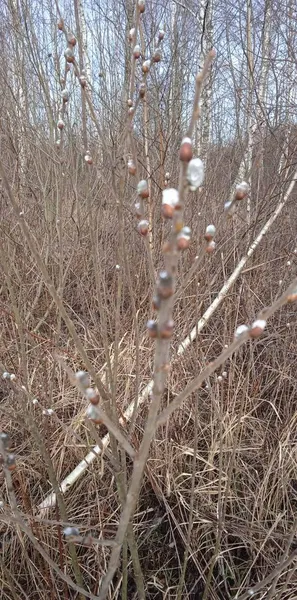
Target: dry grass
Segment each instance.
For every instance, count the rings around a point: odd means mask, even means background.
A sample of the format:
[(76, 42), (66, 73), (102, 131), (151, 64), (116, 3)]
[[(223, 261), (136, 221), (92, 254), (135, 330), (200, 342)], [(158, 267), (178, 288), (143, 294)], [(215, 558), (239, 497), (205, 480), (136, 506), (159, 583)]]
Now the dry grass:
[[(201, 599), (218, 540), (208, 596), (214, 600), (231, 598), (263, 579), (278, 563), (284, 552), (289, 554), (296, 546), (293, 538), (289, 549), (286, 544), (295, 522), (297, 483), (296, 454), (296, 308), (293, 304), (271, 319), (266, 333), (257, 343), (249, 343), (224, 365), (228, 376), (220, 383), (215, 375), (158, 432), (151, 450), (134, 524), (145, 581), (147, 598), (176, 598), (191, 511), (193, 519), (183, 597)], [(61, 264), (64, 278), (63, 301), (96, 371), (103, 374), (106, 360), (104, 344), (120, 340), (117, 375), (117, 407), (120, 416), (135, 396), (136, 351), (131, 294), (136, 304), (141, 335), (139, 374), (142, 388), (152, 375), (153, 345), (144, 334), (153, 289), (146, 254), (131, 217), (131, 185), (127, 180), (123, 202), (126, 257), (132, 284), (131, 290), (124, 272), (118, 309), (119, 275), (114, 265), (123, 264), (118, 252), (116, 206), (109, 193), (109, 173), (94, 170), (73, 180), (75, 152), (63, 166), (64, 176), (57, 177), (52, 167), (41, 157), (19, 199), (53, 280), (57, 285)], [(84, 366), (60, 319), (40, 278), (37, 266), (19, 232), (4, 194), (1, 199), (2, 235), (9, 262), (10, 281), (23, 326), (23, 332), (18, 329), (7, 278), (1, 277), (1, 358), (6, 369), (17, 375), (14, 391), (9, 382), (1, 380), (1, 429), (10, 432), (18, 463), (12, 479), (18, 505), (39, 541), (64, 572), (73, 573), (61, 531), (59, 509), (50, 511), (45, 520), (35, 510), (51, 489), (48, 472), (30, 424), (33, 420), (52, 459), (58, 482), (72, 470), (94, 442), (84, 419), (85, 401), (72, 385), (55, 355), (60, 354), (74, 371)], [(164, 404), (185, 387), (186, 383), (230, 341), (237, 324), (248, 322), (289, 283), (295, 270), (295, 242), (296, 202), (294, 194), (287, 208), (204, 331), (181, 358), (175, 361), (169, 376)], [(186, 207), (186, 219), (194, 231), (192, 247), (183, 260), (182, 271), (185, 275), (200, 247), (205, 224), (214, 221), (218, 226), (218, 251), (212, 259), (205, 258), (175, 308), (176, 327), (173, 348), (184, 338), (230, 274), (247, 245), (243, 210), (234, 222), (226, 222), (222, 209), (234, 165), (226, 150), (219, 189), (220, 166), (214, 150), (213, 164), (216, 177), (210, 177), (202, 194), (192, 195)], [(2, 598), (59, 599), (77, 597), (54, 573), (17, 526), (5, 518), (0, 516), (2, 540)], [(68, 521), (79, 527), (82, 534), (114, 538), (119, 518), (119, 503), (110, 461), (97, 459), (65, 497)], [(101, 575), (106, 571), (110, 548), (76, 546), (85, 588), (96, 594)], [(271, 194), (274, 179), (271, 174), (262, 180), (253, 222), (257, 230), (275, 207), (281, 188)], [(94, 291), (94, 266), (89, 252), (90, 242), (87, 194), (91, 202), (100, 270), (101, 300)], [(277, 581), (274, 599), (291, 600), (297, 596), (297, 581), (292, 564)], [(160, 191), (154, 183), (156, 267), (160, 267), (160, 245), (166, 228), (160, 218)], [(53, 219), (57, 188), (63, 196), (63, 257)], [(146, 414), (145, 406), (138, 416), (132, 440), (137, 447)], [(25, 375), (21, 361), (22, 332), (30, 397), (21, 390)], [(109, 598), (121, 597), (121, 570)], [(129, 567), (128, 597), (133, 599), (135, 591), (133, 572)], [(1, 474), (2, 498), (7, 501), (4, 481)], [(42, 415), (45, 408), (53, 408), (54, 416)], [(102, 314), (106, 320), (107, 340), (102, 325)], [(195, 437), (197, 442), (197, 456), (193, 464)], [(107, 431), (101, 425), (98, 430), (100, 437)], [(40, 178), (47, 192), (41, 195)], [(39, 404), (32, 407), (32, 397), (39, 399)]]

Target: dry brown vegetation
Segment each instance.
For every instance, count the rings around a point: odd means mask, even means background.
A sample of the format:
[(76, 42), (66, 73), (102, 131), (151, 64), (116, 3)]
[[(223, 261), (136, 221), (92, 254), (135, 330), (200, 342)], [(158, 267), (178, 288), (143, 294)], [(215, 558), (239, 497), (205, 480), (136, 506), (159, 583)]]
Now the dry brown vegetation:
[[(125, 99), (112, 109), (98, 104), (101, 95), (92, 97), (101, 132), (82, 114), (90, 109), (78, 92), (80, 86), (70, 70), (78, 112), (67, 107), (61, 148), (57, 148), (53, 131), (23, 114), (21, 127), (17, 112), (9, 111), (9, 84), (7, 80), (1, 108), (1, 241), (0, 266), (1, 372), (14, 373), (16, 379), (0, 379), (1, 430), (9, 433), (17, 467), (11, 472), (4, 466), (0, 475), (1, 581), (3, 599), (132, 598), (219, 600), (245, 598), (291, 600), (297, 597), (296, 561), (297, 501), (296, 436), (296, 303), (285, 304), (270, 319), (261, 338), (244, 342), (154, 433), (130, 532), (122, 545), (121, 557), (107, 594), (100, 596), (100, 585), (108, 568), (133, 470), (133, 460), (113, 437), (103, 456), (98, 456), (69, 490), (49, 510), (40, 510), (41, 503), (108, 432), (104, 424), (93, 426), (85, 416), (88, 401), (75, 385), (71, 374), (87, 368), (86, 356), (108, 395), (101, 406), (137, 452), (142, 442), (151, 399), (147, 397), (136, 413), (133, 425), (125, 418), (121, 428), (118, 421), (152, 378), (156, 343), (147, 336), (146, 323), (151, 318), (156, 276), (164, 264), (163, 244), (170, 234), (170, 224), (160, 216), (166, 170), (170, 171), (170, 187), (179, 187), (179, 147), (188, 125), (181, 110), (178, 128), (166, 139), (167, 120), (162, 121), (158, 84), (147, 93), (150, 125), (146, 135), (149, 147), (149, 172), (143, 130), (146, 125), (140, 102), (137, 125), (131, 134), (133, 151), (138, 160), (139, 178), (149, 179), (151, 188), (153, 248), (138, 234), (134, 206), (138, 178), (128, 176), (126, 162), (131, 153), (127, 112), (127, 87), (131, 83), (130, 56), (127, 51)], [(283, 197), (295, 176), (296, 130), (290, 121), (273, 126), (267, 122), (253, 147), (249, 218), (246, 198), (231, 219), (223, 209), (245, 154), (246, 138), (222, 142), (209, 139), (204, 187), (185, 196), (184, 221), (192, 230), (191, 247), (179, 256), (170, 368), (162, 395), (161, 411), (175, 399), (191, 381), (232, 343), (237, 325), (252, 323), (265, 306), (272, 306), (295, 278), (297, 255), (296, 232), (296, 189), (292, 191), (283, 209), (205, 326), (180, 357), (176, 350), (209, 307)], [(32, 36), (17, 38), (23, 23), (12, 3), (8, 3), (6, 17), (14, 22), (12, 40), (26, 47)], [(209, 222), (217, 225), (215, 254), (205, 254), (204, 231)], [(80, 535), (94, 537), (69, 543), (62, 531), (69, 525), (79, 528)], [(54, 288), (77, 334), (73, 336), (53, 293)], [(146, 26), (154, 28), (154, 7), (149, 4)], [(73, 113), (84, 126), (82, 136), (74, 131)], [(26, 101), (30, 101), (30, 87), (23, 78)], [(84, 155), (88, 148), (94, 164), (87, 166)], [(51, 114), (54, 124), (59, 113), (55, 104)], [(5, 63), (1, 64), (1, 81), (5, 83)], [(32, 48), (32, 58), (41, 66)]]

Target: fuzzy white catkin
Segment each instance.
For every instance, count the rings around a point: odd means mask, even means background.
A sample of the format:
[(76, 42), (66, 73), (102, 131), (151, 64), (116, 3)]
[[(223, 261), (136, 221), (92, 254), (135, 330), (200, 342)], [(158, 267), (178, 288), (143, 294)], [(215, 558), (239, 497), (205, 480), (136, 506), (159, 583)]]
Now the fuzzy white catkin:
[(89, 401), (97, 396), (97, 392), (94, 388), (88, 387), (85, 392), (86, 397)]
[(79, 536), (80, 534), (79, 529), (75, 527), (67, 526), (63, 531), (64, 535), (67, 537), (75, 536)]
[(209, 234), (214, 236), (216, 232), (216, 229), (214, 225), (212, 224), (211, 224), (206, 227), (206, 234)]
[(240, 336), (248, 331), (248, 327), (245, 325), (242, 325), (238, 326), (235, 332), (235, 338), (241, 337)]
[(236, 190), (245, 191), (243, 192), (248, 193), (249, 190), (249, 186), (247, 182), (243, 181), (241, 183), (236, 186)]
[(169, 189), (164, 189), (162, 193), (162, 204), (167, 204), (174, 207), (178, 204), (179, 199), (179, 195), (177, 190), (174, 188), (167, 188)]
[(54, 414), (54, 410), (50, 408), (48, 409), (44, 409), (42, 412), (43, 415), (48, 416), (52, 416)]
[(264, 330), (267, 324), (266, 320), (262, 319), (257, 319), (259, 320), (254, 321), (252, 325), (252, 329), (257, 328)]
[(204, 179), (204, 166), (202, 160), (199, 158), (195, 158), (190, 160), (187, 171), (187, 179), (190, 186), (191, 191), (197, 190), (201, 185)]
[(148, 189), (148, 185), (146, 180), (140, 180), (137, 186), (137, 193), (140, 194), (144, 192)]
[(87, 388), (89, 386), (90, 380), (88, 373), (85, 371), (81, 370), (77, 372), (76, 371), (75, 377), (76, 379), (83, 388)]

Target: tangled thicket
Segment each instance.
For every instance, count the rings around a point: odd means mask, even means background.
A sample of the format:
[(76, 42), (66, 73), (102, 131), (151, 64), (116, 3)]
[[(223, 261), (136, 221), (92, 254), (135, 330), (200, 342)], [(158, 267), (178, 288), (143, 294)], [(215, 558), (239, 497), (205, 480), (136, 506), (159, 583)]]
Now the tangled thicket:
[[(113, 8), (115, 19), (126, 19), (122, 33), (110, 19), (109, 6), (98, 2), (98, 11), (109, 32), (99, 27), (95, 10), (87, 26), (100, 41), (93, 83), (87, 85), (100, 130), (93, 123), (89, 106), (84, 118), (80, 94), (84, 84), (69, 70), (71, 97), (64, 107), (62, 145), (58, 147), (56, 130), (61, 102), (61, 73), (65, 72), (62, 42), (53, 26), (59, 15), (42, 3), (42, 28), (38, 31), (36, 7), (21, 7), (13, 0), (1, 8), (10, 38), (0, 69), (2, 96), (0, 111), (1, 212), (0, 349), (2, 371), (16, 374), (15, 381), (0, 379), (1, 430), (9, 432), (16, 465), (11, 477), (19, 512), (39, 544), (62, 571), (93, 596), (98, 596), (101, 579), (107, 571), (111, 548), (100, 544), (68, 543), (62, 531), (69, 524), (79, 528), (80, 535), (114, 541), (123, 503), (117, 483), (117, 457), (127, 485), (134, 463), (119, 446), (98, 457), (64, 496), (64, 514), (60, 505), (41, 513), (39, 506), (53, 488), (53, 475), (60, 483), (108, 431), (102, 423), (95, 432), (84, 419), (88, 403), (69, 375), (86, 367), (19, 224), (23, 220), (93, 366), (112, 395), (119, 419), (152, 377), (154, 366), (154, 344), (147, 335), (146, 324), (151, 317), (156, 274), (164, 267), (163, 247), (171, 228), (160, 212), (167, 171), (171, 188), (179, 187), (179, 148), (191, 114), (195, 61), (188, 66), (197, 30), (190, 1), (187, 7), (147, 2), (145, 15), (141, 15), (139, 36), (143, 58), (150, 56), (161, 19), (168, 17), (160, 64), (154, 65), (147, 79), (145, 104), (139, 103), (131, 130), (127, 106), (131, 81), (131, 47), (125, 40), (135, 20), (133, 1)], [(190, 598), (220, 600), (237, 597), (269, 575), (295, 549), (297, 476), (296, 466), (296, 304), (287, 304), (269, 320), (263, 336), (240, 347), (155, 433), (132, 523), (145, 587), (145, 598)], [(204, 367), (213, 361), (232, 341), (238, 324), (252, 323), (264, 306), (272, 305), (295, 277), (296, 250), (296, 190), (292, 192), (281, 212), (209, 321), (183, 354), (177, 356), (177, 349), (215, 298), (282, 199), (295, 174), (296, 130), (289, 109), (285, 119), (269, 117), (270, 100), (276, 113), (284, 110), (270, 80), (274, 62), (270, 63), (267, 100), (253, 142), (249, 214), (245, 198), (231, 218), (224, 208), (245, 156), (249, 136), (229, 131), (228, 99), (222, 100), (222, 113), (217, 109), (216, 66), (211, 69), (212, 92), (201, 98), (205, 116), (192, 144), (201, 152), (207, 170), (202, 188), (185, 196), (184, 223), (191, 228), (191, 247), (180, 255), (173, 316), (175, 325), (171, 345), (171, 364), (162, 398), (162, 408), (169, 404)], [(1, 476), (1, 576), (3, 598), (73, 598), (79, 595), (59, 576), (13, 517), (3, 470)], [(150, 180), (150, 206), (151, 246), (138, 234), (134, 206), (138, 181), (127, 174), (127, 163), (131, 156), (131, 145), (138, 164), (139, 178)], [(135, 577), (135, 559), (125, 545), (108, 598), (141, 598)], [(252, 597), (293, 600), (297, 594), (294, 561)], [(150, 402), (149, 397), (138, 411), (133, 427), (124, 417), (123, 430), (133, 448), (140, 448)], [(75, 9), (65, 2), (60, 8), (68, 32), (73, 30), (83, 48), (83, 28), (75, 18)], [(256, 63), (252, 90), (246, 85), (246, 112), (253, 97), (256, 118), (260, 71)], [(216, 251), (209, 255), (205, 252), (204, 229), (212, 222), (216, 227)], [(212, 36), (205, 45), (216, 42), (213, 29), (221, 12), (214, 2), (211, 22), (205, 19)], [(276, 26), (277, 8), (267, 0), (264, 10), (273, 30)], [(286, 61), (293, 60), (294, 29), (288, 25), (288, 36)], [(237, 115), (240, 126), (246, 123), (247, 113), (234, 103), (230, 117)], [(212, 109), (212, 131), (205, 150), (201, 141)], [(20, 214), (14, 211), (2, 177), (6, 177)], [(218, 64), (231, 59), (228, 50), (218, 46)], [(261, 7), (254, 3), (254, 32), (258, 32), (256, 18)], [(280, 89), (290, 92), (288, 84), (280, 79)], [(143, 76), (136, 71), (136, 89)], [(242, 9), (238, 21), (249, 17)], [(293, 102), (291, 95), (286, 99), (290, 110)], [(217, 133), (225, 122), (226, 134)]]

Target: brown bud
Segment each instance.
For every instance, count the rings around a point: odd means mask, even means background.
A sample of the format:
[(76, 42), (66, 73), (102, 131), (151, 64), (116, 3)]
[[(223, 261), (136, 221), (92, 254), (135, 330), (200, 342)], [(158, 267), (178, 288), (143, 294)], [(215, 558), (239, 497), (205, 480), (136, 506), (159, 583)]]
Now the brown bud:
[(174, 322), (173, 320), (169, 320), (161, 327), (160, 332), (160, 337), (163, 339), (169, 339), (172, 337), (174, 328)]
[(91, 155), (88, 153), (87, 152), (84, 158), (86, 163), (90, 165), (94, 164), (93, 163), (93, 160)]
[(163, 299), (167, 299), (172, 296), (174, 292), (172, 276), (166, 271), (161, 271), (159, 275), (159, 280), (157, 286), (159, 296)]
[(179, 250), (183, 250), (188, 248), (190, 244), (190, 239), (186, 236), (182, 236), (178, 238), (177, 242), (177, 246)]
[(149, 320), (147, 323), (147, 328), (149, 336), (150, 337), (153, 339), (157, 338), (158, 334), (158, 327), (156, 321), (152, 320)]
[(147, 199), (149, 196), (149, 191), (148, 184), (146, 180), (140, 180), (137, 186), (137, 192), (139, 196), (143, 199)]
[(145, 12), (145, 0), (138, 0), (138, 9), (141, 14)]
[(62, 18), (58, 20), (57, 26), (58, 30), (63, 31), (64, 26), (64, 22)]
[(128, 102), (128, 107), (132, 107), (133, 106), (133, 102), (132, 99), (129, 98), (127, 104)]
[(141, 55), (141, 50), (139, 45), (135, 45), (135, 46), (133, 50), (133, 55), (135, 59), (139, 59)]
[(86, 414), (87, 418), (89, 418), (93, 423), (97, 424), (101, 424), (102, 422), (101, 417), (100, 419), (100, 414), (97, 407), (93, 404), (90, 404), (87, 409)]
[(145, 75), (146, 74), (149, 72), (151, 63), (150, 60), (147, 60), (143, 62), (142, 67), (142, 71)]
[(142, 208), (140, 202), (136, 202), (135, 205), (134, 205), (137, 218), (142, 218), (143, 214)]
[(256, 339), (256, 338), (260, 337), (263, 332), (264, 331), (259, 328), (254, 328), (253, 331), (250, 331), (250, 336), (252, 339)]
[(154, 310), (159, 310), (159, 309), (161, 305), (161, 299), (159, 295), (157, 294), (155, 294), (152, 300), (152, 305)]
[(205, 237), (204, 235), (206, 241), (210, 242), (214, 237), (216, 232), (216, 229), (214, 225), (211, 224), (206, 227)]
[(14, 454), (8, 454), (5, 461), (7, 469), (10, 471), (11, 471), (15, 470), (16, 466), (16, 460)]
[(65, 104), (67, 103), (69, 99), (69, 95), (67, 90), (65, 89), (63, 90), (62, 91), (62, 95), (63, 103)]
[(246, 195), (243, 190), (237, 190), (235, 194), (235, 198), (236, 200), (240, 200), (244, 199), (244, 198)]
[(128, 163), (128, 171), (130, 175), (135, 175), (136, 173), (136, 167), (133, 161), (134, 160), (129, 160)]
[(76, 39), (73, 33), (69, 33), (67, 37), (67, 41), (70, 45), (74, 47), (76, 44)]
[(235, 195), (235, 200), (243, 200), (246, 194), (241, 190), (238, 190)]
[(172, 205), (164, 203), (161, 208), (162, 212), (162, 216), (167, 219), (171, 219), (173, 216), (175, 208)]
[(128, 35), (129, 42), (131, 42), (132, 43), (135, 39), (135, 35), (136, 31), (135, 28), (131, 28), (129, 32), (129, 37)]
[(257, 319), (252, 325), (249, 331), (249, 334), (251, 338), (255, 339), (261, 336), (266, 326), (266, 321), (263, 319)]
[(72, 49), (68, 48), (67, 48), (64, 54), (65, 58), (68, 63), (73, 63), (75, 59)]
[(188, 248), (190, 244), (191, 238), (191, 229), (187, 226), (185, 226), (178, 235), (177, 238), (177, 246), (179, 250), (183, 250)]
[(85, 76), (83, 75), (82, 74), (79, 78), (79, 81), (81, 85), (81, 87), (85, 88), (87, 83), (87, 80)]
[(98, 393), (95, 397), (94, 395), (90, 400), (91, 404), (94, 405), (98, 405), (99, 403), (99, 396)]
[(242, 181), (239, 185), (236, 186), (234, 197), (237, 201), (244, 199), (247, 195), (249, 190), (249, 186), (246, 182)]
[(294, 292), (288, 295), (287, 300), (288, 303), (292, 303), (296, 301), (297, 299), (297, 291), (295, 292)]
[(14, 471), (16, 468), (16, 463), (12, 463), (8, 465), (7, 466), (8, 470), (10, 471)]
[(187, 137), (185, 137), (182, 141), (182, 143), (180, 149), (180, 154), (179, 156), (181, 161), (185, 162), (189, 162), (192, 158), (193, 157), (192, 144), (191, 139)]
[(140, 98), (144, 98), (145, 94), (146, 88), (144, 83), (142, 83), (139, 88), (139, 94)]
[(159, 63), (161, 60), (161, 52), (157, 49), (156, 49), (153, 55), (153, 58), (152, 59), (154, 63)]
[(93, 388), (89, 387), (88, 386), (85, 392), (86, 397), (90, 402), (92, 405), (97, 406), (99, 403), (100, 398), (97, 390)]
[(145, 236), (148, 234), (149, 228), (149, 223), (147, 220), (143, 219), (138, 223), (138, 227), (137, 228), (140, 235)]
[(211, 254), (215, 251), (216, 245), (216, 243), (214, 241), (210, 241), (206, 248), (206, 252), (209, 254)]

